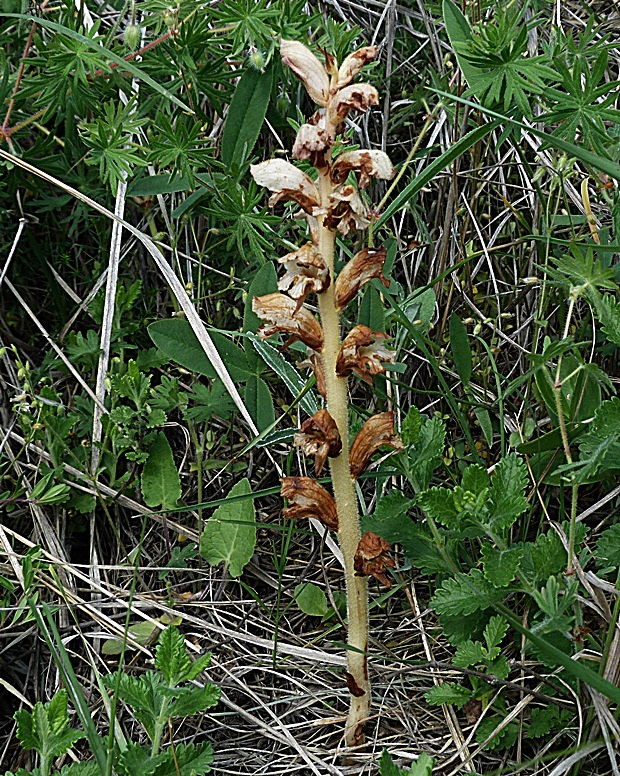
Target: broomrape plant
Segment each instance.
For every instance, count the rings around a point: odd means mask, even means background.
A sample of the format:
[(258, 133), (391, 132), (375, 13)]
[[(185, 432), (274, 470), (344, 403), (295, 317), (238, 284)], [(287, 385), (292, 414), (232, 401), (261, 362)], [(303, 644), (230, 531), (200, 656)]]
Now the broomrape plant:
[[(401, 450), (401, 441), (395, 433), (393, 412), (385, 412), (371, 417), (349, 445), (348, 378), (353, 374), (372, 385), (372, 377), (385, 371), (384, 364), (393, 360), (393, 352), (385, 347), (386, 335), (358, 324), (341, 340), (341, 312), (356, 296), (363, 284), (374, 277), (389, 286), (382, 272), (386, 256), (385, 248), (359, 250), (335, 279), (334, 260), (336, 236), (367, 229), (371, 218), (360, 191), (367, 187), (372, 177), (390, 179), (396, 173), (386, 153), (372, 150), (342, 150), (343, 123), (351, 110), (363, 112), (378, 102), (378, 93), (372, 85), (351, 83), (362, 67), (376, 57), (376, 46), (364, 47), (347, 57), (339, 67), (334, 57), (325, 52), (325, 66), (300, 42), (282, 40), (281, 59), (300, 78), (312, 100), (320, 107), (299, 129), (291, 156), (308, 162), (318, 171), (316, 181), (292, 163), (277, 158), (251, 167), (255, 181), (273, 192), (269, 205), (292, 200), (303, 209), (312, 241), (278, 260), (286, 269), (278, 284), (280, 292), (253, 298), (253, 311), (265, 322), (258, 332), (263, 339), (281, 333), (289, 336), (285, 347), (297, 340), (306, 345), (319, 392), (325, 401), (325, 407), (303, 423), (293, 442), (314, 459), (317, 476), (329, 457), (333, 496), (312, 477), (283, 477), (281, 493), (288, 501), (285, 518), (317, 518), (328, 530), (337, 530), (344, 559), (348, 620), (347, 685), (351, 696), (345, 736), (348, 746), (362, 745), (371, 697), (367, 661), (368, 631), (368, 602), (367, 579), (370, 574), (389, 586), (386, 569), (394, 565), (387, 542), (370, 531), (361, 536), (354, 482), (382, 444)], [(317, 294), (320, 323), (304, 303), (311, 293)], [(358, 186), (348, 181), (353, 172)]]

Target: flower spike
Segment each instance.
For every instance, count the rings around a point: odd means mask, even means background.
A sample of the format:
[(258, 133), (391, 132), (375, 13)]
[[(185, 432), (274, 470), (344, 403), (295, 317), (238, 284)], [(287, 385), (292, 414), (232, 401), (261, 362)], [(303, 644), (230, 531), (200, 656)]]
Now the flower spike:
[(339, 274), (335, 284), (335, 299), (337, 307), (342, 310), (356, 297), (362, 285), (373, 278), (378, 278), (385, 287), (389, 288), (390, 282), (383, 276), (382, 271), (386, 258), (386, 249), (383, 247), (376, 249), (365, 248), (357, 253), (345, 266)]
[(332, 496), (320, 485), (313, 479), (309, 477), (286, 477), (281, 480), (281, 496), (288, 500), (289, 505), (283, 512), (284, 517), (292, 519), (309, 518), (314, 518), (320, 521), (322, 525), (331, 530), (338, 530), (338, 522), (336, 502)]
[(372, 385), (372, 376), (385, 372), (383, 362), (393, 362), (394, 352), (387, 349), (383, 344), (387, 337), (384, 333), (373, 331), (362, 323), (353, 328), (343, 341), (336, 363), (336, 372), (338, 376), (343, 377), (347, 376), (353, 372), (366, 382)]
[(295, 301), (280, 293), (273, 293), (263, 296), (253, 298), (252, 307), (253, 312), (267, 323), (259, 328), (258, 334), (261, 339), (265, 339), (277, 333), (287, 333), (291, 335), (287, 345), (294, 341), (299, 340), (314, 350), (320, 351), (323, 346), (323, 332), (319, 323), (309, 311), (302, 306), (300, 310)]
[(321, 409), (302, 424), (300, 431), (294, 435), (294, 445), (301, 447), (305, 454), (315, 456), (315, 466), (316, 476), (320, 475), (327, 457), (333, 458), (338, 456), (342, 449), (342, 443), (336, 423), (326, 409)]
[(356, 436), (350, 449), (350, 469), (352, 478), (356, 480), (366, 468), (373, 454), (383, 445), (389, 446), (396, 450), (404, 449), (403, 443), (394, 430), (394, 413), (390, 411), (374, 415), (368, 419)]

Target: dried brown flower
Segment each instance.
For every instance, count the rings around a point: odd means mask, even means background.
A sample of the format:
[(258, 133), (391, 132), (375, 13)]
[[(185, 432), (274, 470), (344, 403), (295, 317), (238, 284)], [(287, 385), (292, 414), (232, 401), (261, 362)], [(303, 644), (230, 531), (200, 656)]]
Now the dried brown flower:
[(386, 568), (390, 568), (395, 566), (395, 561), (386, 554), (391, 549), (387, 541), (372, 532), (368, 531), (362, 537), (359, 543), (357, 551), (354, 558), (354, 565), (356, 576), (373, 576), (387, 587), (391, 589), (391, 583), (389, 579), (385, 574)]
[(321, 409), (302, 424), (300, 431), (295, 434), (294, 439), (295, 446), (300, 446), (305, 454), (309, 456), (315, 456), (315, 466), (316, 476), (320, 475), (327, 457), (337, 457), (342, 449), (342, 443), (337, 425), (332, 417), (326, 409)]
[(396, 450), (403, 450), (403, 444), (399, 436), (394, 432), (394, 413), (390, 411), (377, 414), (368, 419), (356, 436), (350, 449), (350, 464), (351, 476), (355, 479), (365, 470), (372, 456), (382, 445), (386, 445)]
[(387, 289), (390, 285), (389, 281), (383, 276), (382, 271), (386, 256), (386, 250), (383, 246), (377, 249), (365, 248), (358, 252), (345, 266), (339, 274), (335, 284), (335, 300), (338, 308), (343, 309), (358, 293), (363, 284), (373, 278), (378, 278)]
[(352, 229), (363, 230), (367, 228), (370, 222), (366, 207), (355, 187), (351, 185), (345, 185), (333, 192), (329, 198), (330, 206), (324, 220), (324, 226), (330, 229), (336, 229), (344, 235), (348, 234)]
[(281, 480), (281, 496), (288, 500), (289, 505), (282, 513), (287, 518), (295, 519), (306, 518), (314, 518), (318, 520), (327, 528), (333, 530), (338, 530), (338, 522), (336, 502), (332, 496), (320, 485), (313, 479), (309, 477), (286, 477)]
[(329, 287), (330, 281), (329, 272), (321, 255), (311, 242), (282, 257), (278, 260), (285, 268), (286, 272), (278, 282), (278, 289), (285, 292), (298, 303), (295, 315), (311, 292), (321, 293)]
[(319, 206), (320, 197), (315, 184), (309, 176), (290, 163), (282, 159), (272, 159), (251, 166), (250, 171), (256, 183), (267, 188), (274, 193), (269, 200), (269, 205), (273, 207), (280, 201), (296, 201), (308, 214), (313, 214)]
[(301, 125), (296, 137), (292, 152), (294, 158), (302, 160), (309, 160), (312, 165), (318, 169), (322, 169), (327, 166), (327, 162), (325, 158), (325, 153), (333, 144), (333, 138), (329, 132), (323, 127), (307, 123)]
[(344, 152), (335, 161), (331, 169), (331, 176), (334, 183), (340, 184), (345, 181), (350, 171), (355, 171), (357, 175), (359, 188), (363, 189), (367, 187), (372, 177), (389, 180), (394, 176), (396, 172), (388, 156), (384, 152), (376, 150), (360, 150)]
[(277, 333), (287, 333), (291, 335), (286, 345), (299, 340), (314, 350), (320, 351), (323, 346), (323, 333), (320, 325), (313, 315), (304, 307), (298, 308), (297, 303), (284, 294), (278, 293), (274, 293), (263, 296), (253, 298), (252, 309), (266, 324), (259, 328), (258, 334), (263, 340)]
[(330, 94), (330, 81), (327, 71), (312, 51), (298, 41), (281, 40), (280, 51), (283, 64), (288, 66), (301, 80), (312, 100), (316, 103), (323, 106), (327, 105)]
[(353, 372), (366, 382), (372, 385), (372, 376), (384, 372), (383, 362), (393, 362), (394, 352), (387, 349), (383, 344), (387, 337), (384, 333), (374, 331), (361, 323), (352, 329), (343, 341), (336, 363), (336, 372), (338, 376), (345, 377)]
[(375, 59), (377, 54), (377, 46), (368, 46), (359, 49), (352, 54), (346, 57), (340, 66), (338, 73), (338, 89), (347, 85), (367, 63)]
[(371, 106), (375, 106), (379, 104), (378, 92), (374, 87), (366, 83), (348, 85), (336, 93), (329, 103), (328, 108), (332, 122), (337, 125), (344, 121), (350, 110), (354, 109), (364, 113)]

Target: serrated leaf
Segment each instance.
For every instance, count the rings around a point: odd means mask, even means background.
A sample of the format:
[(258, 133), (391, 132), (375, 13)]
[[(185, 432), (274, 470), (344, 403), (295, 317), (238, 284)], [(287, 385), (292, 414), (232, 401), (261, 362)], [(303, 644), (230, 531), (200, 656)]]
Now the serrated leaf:
[(103, 678), (104, 685), (111, 690), (116, 690), (118, 682), (118, 694), (122, 701), (128, 705), (136, 717), (142, 724), (151, 738), (154, 732), (155, 723), (167, 699), (164, 693), (163, 679), (159, 672), (147, 670), (137, 678), (122, 672), (119, 680), (118, 673), (110, 674)]
[(207, 523), (201, 537), (200, 550), (202, 557), (213, 566), (223, 561), (232, 577), (239, 577), (253, 554), (256, 542), (256, 530), (254, 505), (251, 496), (251, 487), (248, 479), (244, 478), (234, 485), (227, 498), (247, 495), (247, 498), (225, 503), (218, 507)]
[(440, 705), (453, 705), (458, 708), (462, 708), (472, 695), (470, 690), (460, 685), (450, 682), (444, 682), (443, 684), (435, 686), (425, 693), (425, 700), (431, 705), (439, 706)]
[(471, 666), (485, 665), (490, 655), (481, 642), (477, 641), (468, 640), (458, 646), (453, 659), (454, 665), (463, 668), (467, 668)]
[(379, 776), (431, 776), (435, 760), (424, 753), (419, 754), (417, 760), (411, 764), (410, 768), (401, 768), (395, 765), (388, 751), (384, 748), (379, 763)]
[(168, 687), (174, 687), (187, 680), (192, 670), (192, 663), (187, 652), (183, 635), (175, 626), (168, 626), (161, 635), (156, 649), (155, 666), (162, 674)]
[(569, 710), (560, 708), (551, 704), (545, 707), (537, 707), (532, 709), (530, 723), (527, 729), (527, 736), (533, 738), (540, 738), (547, 735), (554, 729), (560, 729), (566, 725), (570, 720), (572, 715)]
[[(101, 772), (99, 765), (96, 761), (91, 761), (87, 762), (74, 762), (68, 765), (64, 765), (59, 772), (59, 776), (100, 776)], [(36, 772), (38, 768), (27, 776), (37, 776)]]
[[(513, 746), (517, 739), (519, 734), (519, 724), (511, 722), (494, 736), (490, 740), (484, 747), (485, 750), (498, 749), (508, 749)], [(492, 734), (502, 721), (502, 719), (497, 717), (489, 717), (482, 720), (479, 725), (476, 734), (476, 739), (477, 743), (481, 744)]]
[(243, 73), (236, 87), (230, 106), (222, 135), (221, 150), (221, 159), (228, 168), (233, 163), (240, 165), (249, 158), (259, 136), (263, 124), (270, 99), (273, 75), (273, 64), (269, 63), (263, 72), (250, 67)]
[(169, 443), (164, 433), (160, 432), (151, 447), (148, 458), (145, 463), (141, 477), (142, 492), (146, 505), (152, 508), (161, 506), (162, 509), (174, 509), (178, 504), (181, 494), (181, 485), (179, 473), (175, 464)]
[(139, 744), (129, 741), (126, 750), (120, 753), (116, 766), (119, 776), (136, 776), (138, 773), (141, 776), (151, 776), (162, 762), (166, 758), (166, 753), (161, 753), (155, 756), (151, 756), (151, 748), (140, 746)]
[(599, 567), (609, 566), (610, 565), (620, 567), (620, 522), (603, 531), (597, 542), (596, 560)]
[(553, 530), (545, 534), (539, 535), (534, 543), (525, 543), (523, 547), (523, 558), (521, 564), (521, 569), (530, 582), (547, 578), (566, 569), (567, 561), (567, 554), (558, 536)]
[(474, 464), (467, 467), (463, 473), (461, 484), (463, 489), (477, 495), (483, 493), (489, 486), (490, 480), (486, 468), (477, 464)]
[(327, 599), (324, 592), (317, 585), (308, 582), (297, 585), (294, 592), (294, 598), (301, 611), (310, 616), (324, 616), (328, 609)]
[(494, 547), (489, 543), (485, 543), (481, 549), (482, 562), (485, 579), (495, 587), (500, 588), (509, 585), (515, 577), (523, 552), (522, 548), (518, 546), (503, 550)]
[(416, 493), (428, 488), (434, 471), (441, 463), (445, 440), (446, 430), (444, 422), (438, 417), (429, 418), (422, 415), (422, 424), (417, 441), (408, 448), (408, 456), (410, 469), (409, 478)]
[(472, 371), (472, 357), (471, 350), (466, 329), (460, 318), (452, 311), (449, 323), (450, 346), (453, 360), (455, 364), (457, 372), (465, 388), (470, 382)]
[(430, 519), (452, 529), (458, 528), (459, 524), (459, 511), (455, 506), (453, 493), (450, 489), (435, 487), (421, 493), (418, 499), (418, 503)]
[(431, 600), (431, 604), (438, 614), (444, 614), (456, 616), (460, 615), (465, 616), (490, 607), (492, 603), (500, 600), (500, 595), (484, 578), (482, 572), (478, 569), (473, 569), (468, 576), (459, 572), (454, 578), (443, 581), (442, 585), (435, 593)]
[(209, 743), (202, 743), (197, 745), (191, 744), (186, 745), (176, 744), (174, 751), (168, 748), (164, 753), (165, 757), (155, 772), (155, 776), (202, 776), (210, 771), (213, 760), (213, 746)]
[(507, 634), (509, 625), (505, 619), (499, 615), (491, 617), (484, 630), (484, 637), (488, 650), (499, 646)]
[(420, 410), (413, 405), (409, 410), (405, 418), (402, 423), (400, 435), (403, 442), (406, 446), (413, 444), (418, 441), (422, 425), (422, 418)]
[(489, 509), (491, 522), (495, 528), (509, 528), (519, 516), (530, 507), (525, 496), (525, 491), (528, 481), (528, 475), (527, 468), (523, 460), (514, 453), (503, 457), (497, 465), (491, 481), (492, 485), (490, 496), (490, 505)]
[(171, 717), (180, 717), (191, 716), (218, 704), (220, 696), (220, 689), (211, 683), (207, 683), (204, 687), (192, 687), (177, 688), (177, 698), (171, 703), (168, 712)]
[(587, 433), (581, 437), (579, 444), (580, 458), (578, 474), (581, 479), (585, 480), (593, 476), (601, 470), (606, 471), (620, 468), (620, 398), (614, 397), (611, 399), (603, 402), (598, 409)]
[(596, 306), (596, 311), (604, 332), (608, 340), (618, 346), (620, 346), (620, 300), (614, 298), (609, 295), (605, 295)]
[(49, 763), (53, 759), (66, 753), (74, 743), (84, 737), (84, 732), (69, 727), (69, 718), (67, 710), (68, 696), (65, 689), (58, 691), (50, 701), (46, 703), (37, 702), (31, 713), (22, 708), (15, 713), (14, 718), (17, 723), (17, 735), (24, 749), (34, 749), (40, 756), (42, 761)]

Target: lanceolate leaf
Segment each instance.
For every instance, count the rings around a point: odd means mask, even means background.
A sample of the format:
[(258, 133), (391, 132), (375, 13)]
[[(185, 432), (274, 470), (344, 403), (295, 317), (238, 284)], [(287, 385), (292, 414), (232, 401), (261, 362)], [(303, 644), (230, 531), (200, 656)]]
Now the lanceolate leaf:
[(465, 388), (468, 385), (471, 378), (472, 370), (472, 357), (466, 329), (459, 317), (453, 312), (450, 317), (449, 329), (450, 335), (450, 345), (453, 359), (458, 373)]
[(251, 375), (248, 380), (245, 389), (244, 400), (250, 414), (254, 420), (259, 431), (261, 432), (273, 425), (275, 418), (274, 404), (271, 392), (264, 380), (256, 375)]
[(248, 495), (247, 499), (221, 504), (209, 520), (201, 537), (200, 549), (201, 554), (212, 566), (224, 561), (232, 577), (239, 577), (253, 554), (256, 542), (256, 533), (255, 514), (249, 480), (245, 477), (233, 487), (228, 496), (237, 496)]
[(229, 110), (222, 138), (221, 152), (222, 160), (228, 167), (234, 162), (240, 164), (249, 157), (258, 138), (266, 113), (270, 98), (273, 74), (273, 68), (271, 62), (263, 73), (251, 67), (242, 75), (237, 85)]

